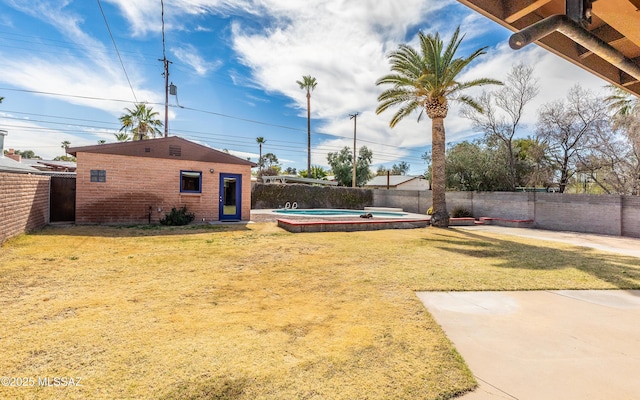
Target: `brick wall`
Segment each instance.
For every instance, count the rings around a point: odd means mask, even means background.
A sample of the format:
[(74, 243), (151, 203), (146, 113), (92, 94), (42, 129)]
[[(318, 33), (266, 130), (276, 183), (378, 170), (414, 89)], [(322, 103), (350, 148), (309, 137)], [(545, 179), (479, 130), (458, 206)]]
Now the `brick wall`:
[(0, 244), (8, 238), (43, 227), (49, 223), (49, 176), (16, 173), (0, 172)]
[[(207, 221), (218, 220), (220, 173), (242, 174), (242, 196), (241, 219), (250, 220), (251, 187), (250, 176), (250, 166), (192, 161), (112, 155), (80, 152), (77, 156), (76, 209), (76, 224), (99, 223), (149, 223), (149, 211), (151, 206), (151, 221), (156, 224), (173, 207), (187, 206), (189, 212), (195, 213), (196, 221)], [(202, 194), (180, 194), (180, 170), (202, 171)], [(92, 170), (106, 170), (106, 182), (90, 182), (90, 172)]]

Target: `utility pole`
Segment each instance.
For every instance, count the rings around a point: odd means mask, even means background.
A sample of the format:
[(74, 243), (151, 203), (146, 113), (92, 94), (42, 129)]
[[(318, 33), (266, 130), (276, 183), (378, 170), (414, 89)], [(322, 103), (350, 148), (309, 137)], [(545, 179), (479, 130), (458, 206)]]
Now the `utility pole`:
[(354, 114), (350, 114), (350, 119), (354, 119), (354, 139), (353, 158), (353, 162), (352, 183), (352, 187), (356, 188), (356, 174), (357, 168), (356, 147), (356, 134), (357, 116), (360, 114), (357, 112)]
[(166, 57), (165, 31), (164, 12), (164, 0), (161, 0), (161, 5), (162, 39), (163, 59), (159, 59), (159, 61), (162, 61), (164, 66), (165, 88), (165, 113), (164, 134), (164, 138), (168, 137), (168, 106), (169, 84), (169, 67), (170, 61)]
[(169, 86), (169, 65), (171, 62), (165, 57), (162, 59), (157, 60), (163, 62), (164, 66), (164, 70), (163, 74), (165, 78), (165, 111), (164, 134), (164, 138), (168, 137), (168, 108)]

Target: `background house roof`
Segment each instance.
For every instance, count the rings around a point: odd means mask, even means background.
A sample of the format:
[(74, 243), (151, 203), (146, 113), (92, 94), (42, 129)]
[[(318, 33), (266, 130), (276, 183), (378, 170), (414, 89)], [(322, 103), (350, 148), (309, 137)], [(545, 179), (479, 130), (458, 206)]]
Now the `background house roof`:
[[(535, 43), (617, 86), (640, 96), (640, 78), (637, 73), (640, 69), (640, 0), (601, 0), (592, 2), (591, 22), (584, 24), (581, 31), (572, 38), (556, 31), (541, 38)], [(518, 0), (512, 1), (490, 0), (458, 0), (463, 4), (515, 32), (526, 28), (553, 15), (566, 15), (565, 1), (572, 8), (584, 6), (583, 1), (555, 0)], [(599, 55), (583, 46), (585, 36), (580, 34), (584, 30), (593, 40), (587, 39), (591, 47), (595, 41), (600, 41), (612, 48), (627, 60), (618, 60), (605, 54)], [(635, 77), (619, 68), (621, 62), (627, 63), (625, 69), (636, 70)]]
[(28, 159), (22, 158), (21, 163), (40, 170), (55, 170), (73, 172), (76, 170), (77, 164), (72, 161), (60, 161), (50, 160), (32, 159)]
[[(403, 175), (389, 175), (389, 186), (397, 186), (405, 183), (415, 179), (418, 179), (419, 177)], [(366, 186), (387, 186), (387, 176), (383, 175), (384, 176), (377, 176), (373, 178), (364, 185)]]
[(187, 140), (173, 135), (172, 137), (105, 144), (69, 148), (68, 153), (74, 156), (81, 152), (118, 155), (141, 157), (172, 159), (209, 162), (228, 164), (232, 164), (247, 165), (253, 167), (258, 166), (255, 163)]
[(12, 159), (0, 155), (0, 171), (4, 172), (25, 173), (40, 173), (37, 169), (31, 167), (23, 164)]

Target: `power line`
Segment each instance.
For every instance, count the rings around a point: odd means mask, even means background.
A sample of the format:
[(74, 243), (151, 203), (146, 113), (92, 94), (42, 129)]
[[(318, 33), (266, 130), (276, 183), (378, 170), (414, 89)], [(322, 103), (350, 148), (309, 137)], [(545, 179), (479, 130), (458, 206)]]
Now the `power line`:
[(109, 34), (121, 65), (128, 83), (133, 95), (135, 102), (138, 103), (136, 95), (128, 75), (122, 59), (114, 38), (109, 25), (105, 14), (101, 4), (100, 0), (96, 0), (98, 4), (106, 25)]
[[(245, 122), (278, 128), (293, 131), (302, 132), (306, 132), (306, 130), (289, 126), (271, 123), (234, 116), (222, 113), (188, 107), (180, 107), (182, 109), (233, 119)], [(131, 103), (127, 100), (102, 98), (46, 92), (22, 89), (4, 88), (0, 87), (0, 90), (14, 91), (49, 95), (56, 96), (78, 98), (102, 101), (109, 101)], [(386, 147), (402, 150), (412, 153), (420, 151), (409, 147), (392, 145), (364, 139), (358, 139), (362, 142), (378, 145), (382, 145)], [(344, 139), (351, 139), (350, 137), (327, 133), (313, 132), (316, 135)], [(146, 104), (157, 105), (161, 105), (160, 103), (146, 102)], [(99, 121), (89, 121), (86, 122), (97, 122), (104, 123)], [(377, 152), (376, 156), (384, 154)], [(178, 107), (174, 105), (168, 105), (171, 107)], [(199, 132), (205, 134), (211, 134), (206, 132)], [(336, 151), (342, 149), (336, 147)], [(11, 112), (13, 111), (3, 110), (6, 112)], [(40, 116), (42, 114), (31, 114)], [(174, 132), (183, 132), (177, 130)], [(233, 137), (239, 137), (234, 134)], [(63, 117), (55, 117), (58, 118), (65, 118)]]

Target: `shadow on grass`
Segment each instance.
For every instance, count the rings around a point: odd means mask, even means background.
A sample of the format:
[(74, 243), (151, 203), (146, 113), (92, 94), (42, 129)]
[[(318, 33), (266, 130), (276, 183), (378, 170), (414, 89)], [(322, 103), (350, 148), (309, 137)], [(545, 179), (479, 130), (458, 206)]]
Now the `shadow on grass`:
[(165, 226), (157, 224), (141, 225), (50, 225), (40, 230), (32, 231), (29, 235), (51, 236), (58, 235), (100, 237), (128, 237), (185, 235), (206, 233), (211, 232), (248, 231), (247, 223), (226, 223), (222, 222), (213, 224), (193, 224), (182, 226)]
[[(589, 274), (620, 289), (640, 289), (640, 258), (604, 252), (585, 247), (575, 246), (569, 249), (560, 249), (549, 246), (541, 246), (487, 236), (467, 231), (457, 230), (458, 235), (448, 237), (445, 232), (440, 238), (432, 237), (424, 240), (434, 243), (440, 243), (435, 245), (439, 249), (474, 258), (491, 258), (497, 260), (495, 266), (507, 269), (550, 270), (555, 270), (567, 268), (574, 268)], [(468, 239), (459, 238), (461, 234)]]
[(232, 400), (241, 398), (248, 383), (246, 378), (233, 379), (224, 377), (206, 378), (190, 381), (184, 381), (176, 384), (174, 388), (169, 392), (157, 398), (163, 400)]

